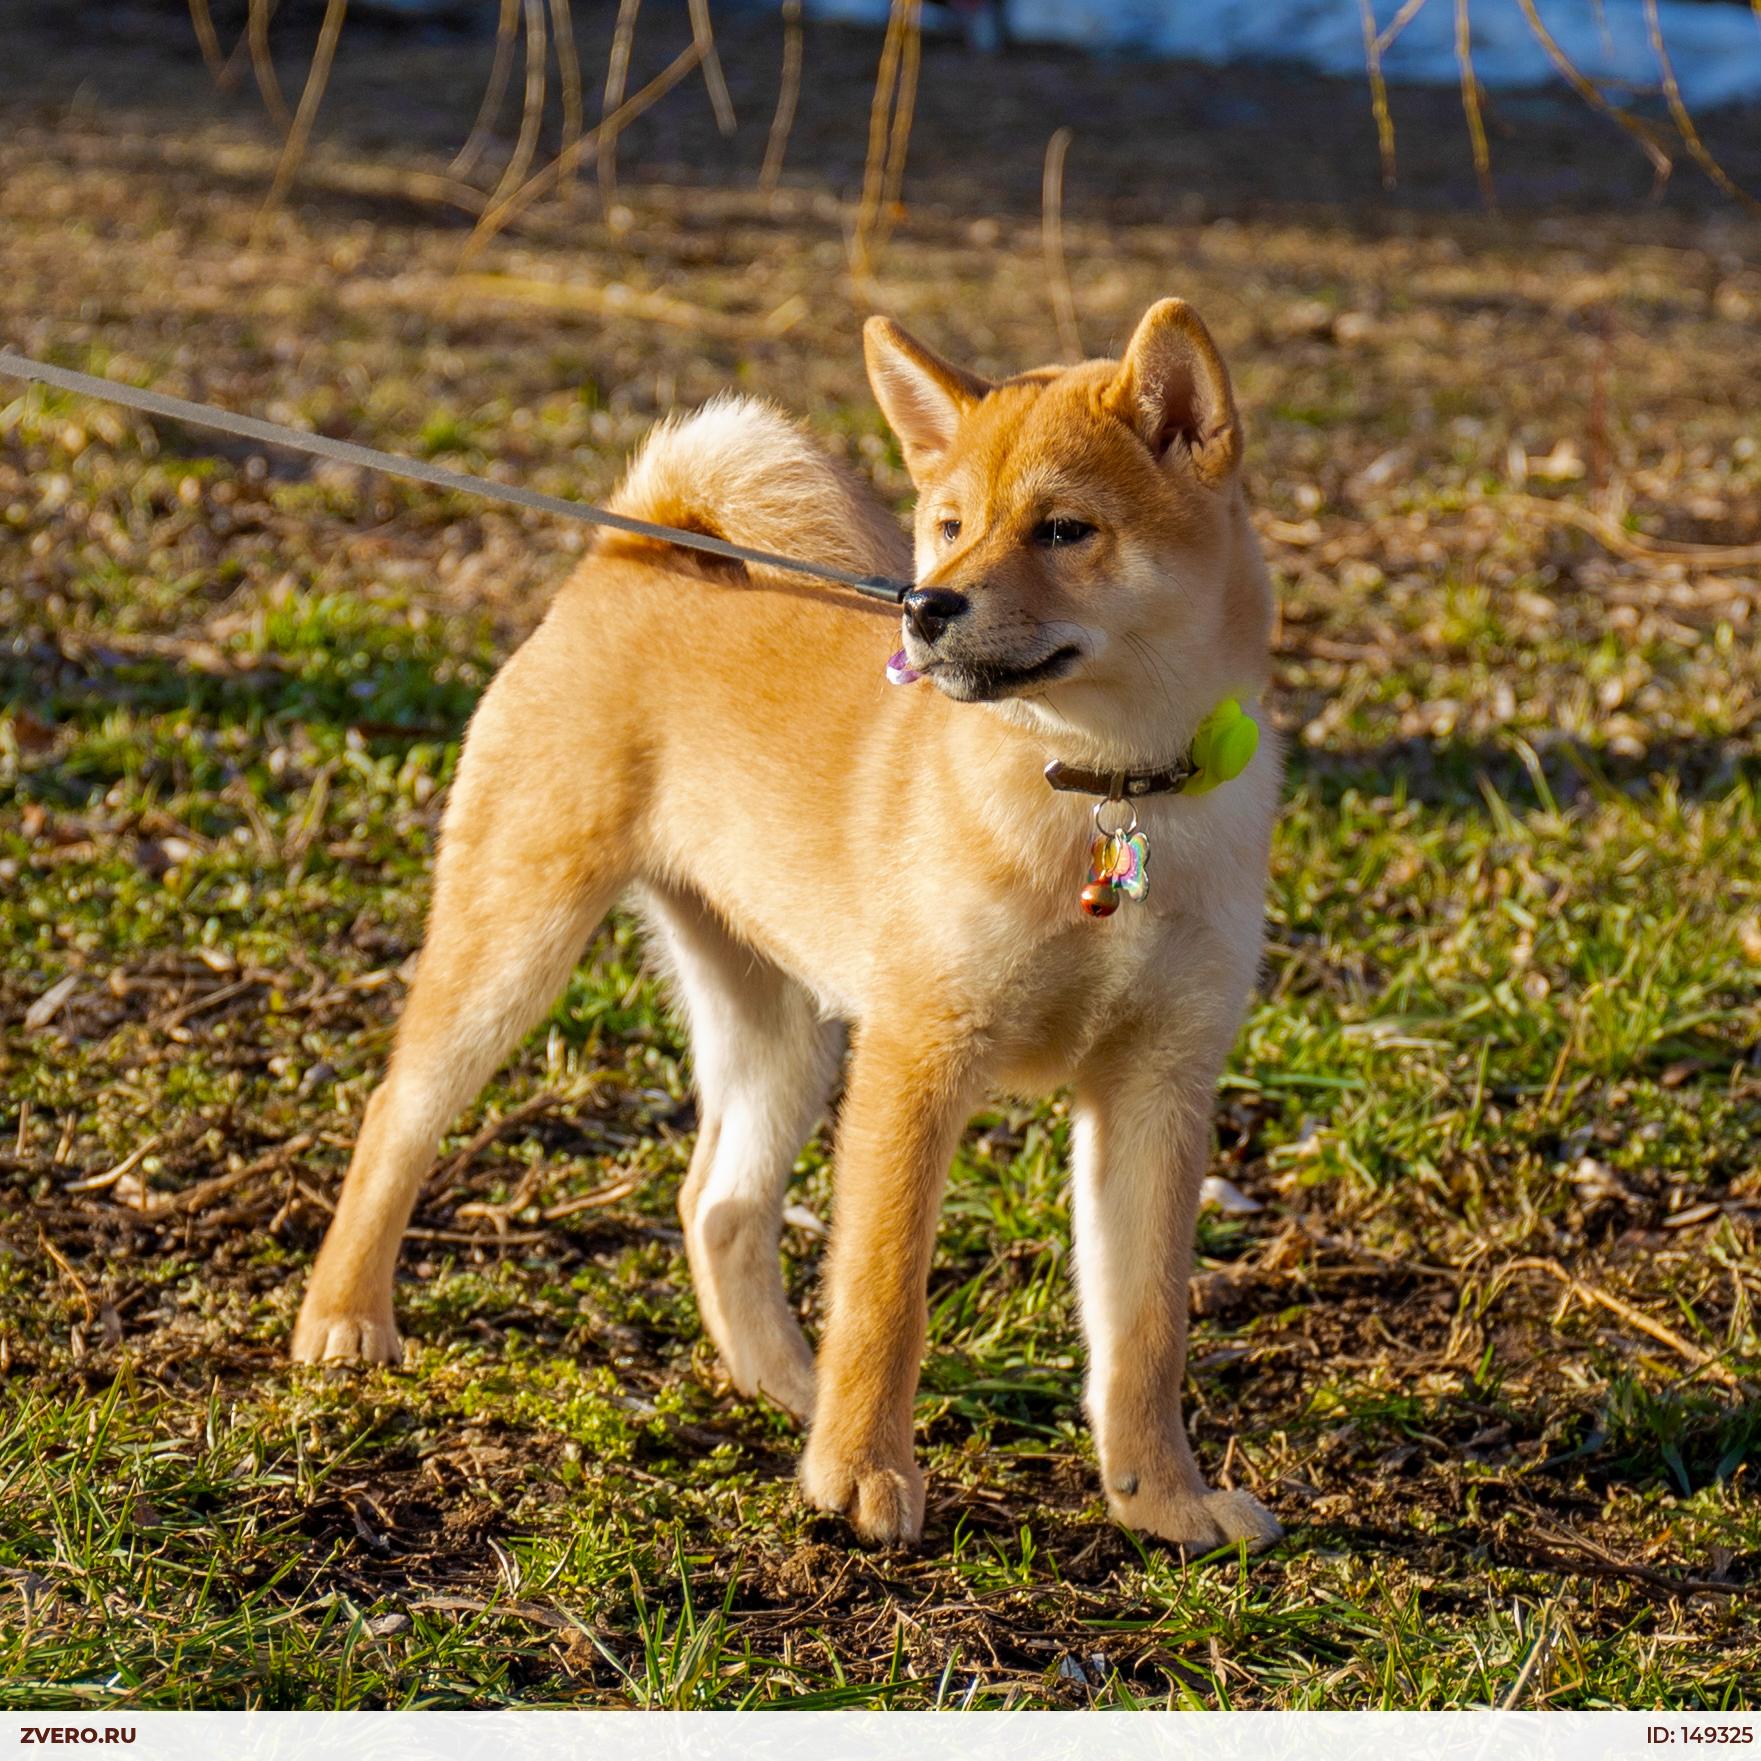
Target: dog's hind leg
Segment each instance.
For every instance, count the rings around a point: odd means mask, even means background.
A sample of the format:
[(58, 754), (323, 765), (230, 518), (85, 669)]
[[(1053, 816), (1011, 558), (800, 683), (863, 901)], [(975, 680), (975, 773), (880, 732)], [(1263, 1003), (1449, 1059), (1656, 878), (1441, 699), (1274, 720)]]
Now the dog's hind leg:
[(400, 1239), (443, 1130), (554, 1000), (593, 928), (625, 881), (623, 841), (626, 807), (616, 783), (545, 752), (521, 730), (521, 699), (542, 683), (543, 653), (528, 661), (528, 645), (491, 688), (470, 731), (444, 826), (430, 925), (388, 1073), (369, 1101), (335, 1216), (316, 1262), (293, 1336), (296, 1360), (396, 1362), (402, 1353), (393, 1315), (393, 1280)]
[(763, 1395), (804, 1421), (811, 1415), (814, 1397), (813, 1355), (787, 1300), (778, 1262), (781, 1213), (795, 1157), (827, 1104), (842, 1048), (842, 1028), (822, 1020), (807, 993), (770, 962), (736, 940), (694, 898), (657, 892), (646, 904), (689, 1021), (700, 1108), (699, 1140), (678, 1202), (700, 1311), (735, 1386), (747, 1396)]

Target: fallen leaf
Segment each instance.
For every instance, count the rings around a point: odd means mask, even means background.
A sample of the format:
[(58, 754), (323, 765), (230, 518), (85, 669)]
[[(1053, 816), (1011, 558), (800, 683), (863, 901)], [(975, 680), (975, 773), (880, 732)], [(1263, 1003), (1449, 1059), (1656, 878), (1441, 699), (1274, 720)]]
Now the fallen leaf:
[(40, 996), (25, 1013), (21, 1024), (25, 1031), (34, 1033), (48, 1026), (77, 989), (82, 975), (76, 972), (65, 975)]
[(1201, 1187), (1200, 1206), (1214, 1206), (1227, 1214), (1238, 1215), (1257, 1213), (1265, 1208), (1260, 1202), (1243, 1192), (1231, 1182), (1219, 1176), (1206, 1176)]

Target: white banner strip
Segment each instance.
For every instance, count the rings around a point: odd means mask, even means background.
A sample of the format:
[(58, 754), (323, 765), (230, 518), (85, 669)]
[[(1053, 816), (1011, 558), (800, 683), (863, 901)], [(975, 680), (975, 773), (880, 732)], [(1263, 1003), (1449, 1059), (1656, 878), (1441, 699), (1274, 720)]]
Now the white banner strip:
[(1755, 1755), (1759, 1720), (1744, 1714), (1521, 1712), (1394, 1713), (932, 1712), (754, 1712), (737, 1713), (531, 1712), (374, 1713), (370, 1712), (0, 1713), (0, 1752), (67, 1755), (69, 1749), (100, 1750), (135, 1761), (505, 1761), (697, 1761), (716, 1756), (771, 1761), (1093, 1761), (1594, 1761), (1645, 1756)]

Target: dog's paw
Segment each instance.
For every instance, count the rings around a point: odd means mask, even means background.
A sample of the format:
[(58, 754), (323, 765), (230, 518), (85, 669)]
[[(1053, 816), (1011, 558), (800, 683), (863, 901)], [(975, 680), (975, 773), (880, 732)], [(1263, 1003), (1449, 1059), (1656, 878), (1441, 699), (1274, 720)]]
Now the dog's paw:
[(398, 1365), (402, 1360), (402, 1343), (390, 1310), (377, 1314), (346, 1313), (325, 1306), (315, 1307), (309, 1299), (302, 1309), (293, 1335), (291, 1354), (294, 1361), (302, 1363), (375, 1364)]
[(1250, 1553), (1262, 1552), (1283, 1536), (1281, 1525), (1258, 1499), (1244, 1490), (1202, 1491), (1194, 1495), (1172, 1495), (1134, 1487), (1129, 1491), (1117, 1486), (1109, 1488), (1109, 1504), (1115, 1518), (1125, 1525), (1175, 1544), (1187, 1555), (1194, 1557), (1244, 1541)]
[(736, 1339), (720, 1353), (729, 1379), (740, 1394), (750, 1399), (764, 1399), (784, 1410), (805, 1428), (812, 1420), (816, 1397), (816, 1369), (814, 1355), (798, 1325), (792, 1319), (764, 1334)]
[(894, 1465), (859, 1456), (846, 1456), (810, 1438), (801, 1460), (799, 1478), (804, 1496), (814, 1508), (847, 1518), (859, 1540), (871, 1546), (888, 1547), (914, 1545), (922, 1536), (925, 1502), (923, 1475), (913, 1460)]
[(809, 1424), (813, 1415), (816, 1392), (815, 1370), (811, 1354), (805, 1352), (801, 1358), (781, 1358), (754, 1374), (751, 1388), (742, 1388), (741, 1392), (767, 1399), (788, 1413), (803, 1427)]

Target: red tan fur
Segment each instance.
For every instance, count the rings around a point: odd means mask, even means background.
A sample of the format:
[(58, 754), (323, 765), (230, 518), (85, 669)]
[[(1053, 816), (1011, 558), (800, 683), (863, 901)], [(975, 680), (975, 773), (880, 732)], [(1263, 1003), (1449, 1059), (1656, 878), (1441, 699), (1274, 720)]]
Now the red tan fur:
[[(1046, 787), (1047, 760), (1105, 768), (1167, 765), (1226, 694), (1252, 707), (1266, 683), (1272, 595), (1239, 482), (1240, 431), (1225, 369), (1197, 315), (1171, 299), (1147, 312), (1123, 357), (986, 384), (879, 318), (866, 331), (870, 378), (917, 484), (915, 579), (963, 596), (963, 612), (932, 640), (907, 624), (906, 650), (927, 681), (890, 688), (882, 667), (900, 638), (894, 618), (791, 580), (628, 539), (602, 543), (485, 694), (469, 730), (442, 834), (430, 930), (387, 1076), (374, 1096), (294, 1333), (297, 1359), (396, 1361), (393, 1280), (398, 1242), (442, 1131), (550, 1004), (608, 906), (629, 895), (647, 916), (690, 1024), (702, 1126), (679, 1204), (704, 1321), (740, 1390), (770, 1397), (809, 1423), (800, 1476), (805, 1495), (876, 1544), (917, 1540), (925, 1503), (910, 1434), (938, 1204), (959, 1133), (988, 1093), (1075, 1088), (1074, 1210), (1079, 1290), (1090, 1351), (1087, 1398), (1109, 1501), (1121, 1520), (1190, 1548), (1275, 1539), (1277, 1523), (1247, 1492), (1210, 1490), (1193, 1460), (1182, 1417), (1188, 1271), (1215, 1084), (1256, 974), (1280, 759), (1268, 741), (1243, 776), (1204, 797), (1154, 796), (1137, 807), (1155, 849), (1150, 898), (1098, 923), (1079, 910), (1093, 803)], [(651, 435), (618, 494), (622, 511), (864, 571), (904, 574), (911, 553), (875, 497), (766, 405), (727, 399)], [(781, 1208), (795, 1154), (828, 1104), (849, 1041), (818, 1363), (785, 1299), (777, 1258)]]

